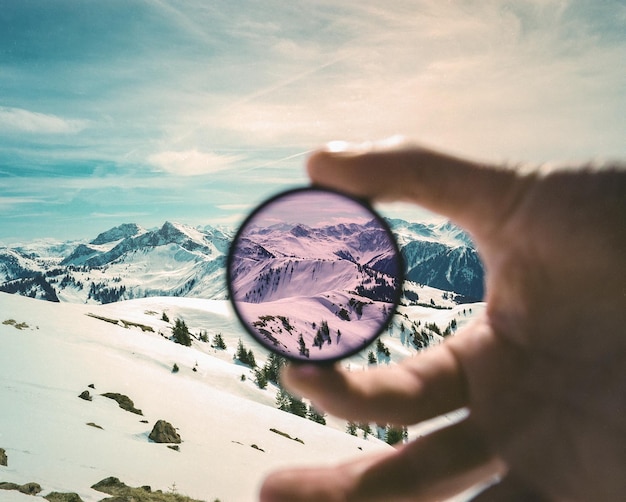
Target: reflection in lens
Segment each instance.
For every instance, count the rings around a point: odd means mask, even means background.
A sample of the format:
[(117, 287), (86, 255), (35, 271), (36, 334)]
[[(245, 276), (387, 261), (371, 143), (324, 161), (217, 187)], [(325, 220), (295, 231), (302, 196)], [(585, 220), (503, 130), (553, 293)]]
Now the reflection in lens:
[(238, 233), (232, 246), (228, 270), (230, 296), (238, 315), (250, 333), (269, 349), (291, 359), (313, 361), (331, 361), (350, 355), (364, 348), (382, 331), (394, 312), (400, 290), (402, 268), (397, 247), (386, 224), (364, 204), (334, 192), (318, 189), (308, 189), (288, 192), (263, 205), (250, 216)]

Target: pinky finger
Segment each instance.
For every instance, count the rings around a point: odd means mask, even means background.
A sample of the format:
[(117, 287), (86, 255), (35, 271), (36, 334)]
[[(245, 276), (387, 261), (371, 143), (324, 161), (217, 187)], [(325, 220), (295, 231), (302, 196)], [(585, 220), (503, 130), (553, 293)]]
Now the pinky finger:
[(335, 467), (293, 469), (274, 473), (266, 481), (261, 491), (261, 502), (321, 502), (354, 501), (364, 502), (439, 501), (461, 492), (478, 483), (505, 471), (501, 461), (494, 457), (482, 439), (480, 432), (467, 419), (423, 437), (397, 450), (361, 459)]

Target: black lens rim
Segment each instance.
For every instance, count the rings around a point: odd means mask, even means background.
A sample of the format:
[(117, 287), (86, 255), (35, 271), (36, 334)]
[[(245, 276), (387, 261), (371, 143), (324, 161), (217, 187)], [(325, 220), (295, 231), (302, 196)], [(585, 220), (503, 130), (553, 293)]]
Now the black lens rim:
[[(384, 219), (372, 206), (368, 200), (356, 197), (337, 190), (316, 185), (293, 188), (277, 193), (256, 206), (241, 223), (230, 245), (227, 259), (226, 278), (228, 298), (240, 323), (248, 334), (260, 345), (270, 351), (292, 362), (326, 365), (348, 358), (366, 349), (373, 344), (388, 327), (396, 313), (402, 297), (403, 286), (405, 279), (405, 265), (396, 239), (389, 225)], [(237, 245), (241, 236), (250, 223), (258, 214), (278, 200), (288, 196), (304, 192), (308, 193), (315, 192), (331, 194), (342, 197), (360, 206), (368, 212), (386, 232), (393, 246), (398, 274), (398, 286), (394, 296), (393, 306), (388, 312), (386, 319), (374, 333), (368, 338), (368, 342), (363, 346), (347, 351), (343, 354), (319, 359), (311, 359), (283, 353), (264, 340), (253, 330), (240, 311), (235, 300), (231, 278), (231, 274)]]

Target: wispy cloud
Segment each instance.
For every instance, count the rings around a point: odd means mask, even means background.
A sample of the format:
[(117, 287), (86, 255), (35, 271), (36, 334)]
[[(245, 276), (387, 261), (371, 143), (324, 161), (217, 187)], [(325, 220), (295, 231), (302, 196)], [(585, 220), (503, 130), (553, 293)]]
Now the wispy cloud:
[[(121, 6), (116, 2), (88, 3), (70, 0), (58, 6), (45, 1), (8, 2), (0, 20), (0, 46), (14, 49), (0, 52), (0, 181), (4, 202), (0, 233), (35, 232), (39, 222), (29, 217), (43, 206), (64, 222), (55, 227), (69, 233), (72, 215), (96, 214), (100, 223), (114, 222), (115, 215), (151, 213), (138, 223), (152, 226), (164, 217), (187, 221), (199, 215), (234, 222), (245, 206), (289, 186), (307, 184), (303, 159), (311, 149), (330, 140), (371, 141), (400, 134), (418, 142), (489, 160), (507, 159), (528, 161), (599, 156), (625, 156), (626, 78), (622, 65), (626, 57), (626, 7), (622, 0), (587, 2), (583, 0), (386, 0), (315, 0), (300, 2), (235, 0), (219, 2), (151, 0)], [(53, 228), (42, 220), (40, 232)], [(77, 216), (73, 229), (85, 224)]]
[(35, 112), (19, 108), (5, 107), (0, 107), (0, 131), (9, 132), (46, 134), (74, 134), (80, 132), (88, 126), (88, 121), (76, 119), (69, 119), (53, 115)]
[(226, 170), (234, 165), (234, 164), (243, 157), (234, 155), (220, 155), (209, 152), (202, 152), (195, 149), (183, 151), (165, 151), (153, 154), (148, 157), (148, 162), (159, 169), (168, 173), (180, 176), (193, 176), (204, 175)]

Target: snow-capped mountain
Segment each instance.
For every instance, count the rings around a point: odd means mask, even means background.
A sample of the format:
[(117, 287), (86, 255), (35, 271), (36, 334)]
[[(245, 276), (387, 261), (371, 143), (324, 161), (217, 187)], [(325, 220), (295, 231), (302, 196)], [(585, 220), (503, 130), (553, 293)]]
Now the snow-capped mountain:
[[(225, 270), (227, 253), (234, 231), (212, 227), (196, 228), (178, 223), (167, 222), (159, 228), (149, 230), (132, 223), (124, 224), (101, 233), (89, 242), (36, 242), (10, 247), (0, 247), (0, 290), (48, 300), (81, 303), (103, 303), (150, 296), (181, 296), (218, 299), (226, 298)], [(406, 266), (407, 290), (415, 290), (417, 283), (452, 292), (457, 301), (480, 300), (483, 295), (483, 269), (473, 245), (466, 234), (450, 224), (439, 225), (409, 222), (396, 219), (389, 221), (400, 247)], [(330, 226), (316, 235), (307, 235), (311, 230), (303, 226), (291, 229), (294, 243), (305, 237), (322, 239), (321, 232), (326, 232), (326, 237), (354, 232), (349, 224)], [(371, 242), (355, 242), (354, 247), (366, 250), (378, 237), (374, 234), (360, 234), (359, 239), (371, 239)], [(376, 268), (383, 270), (388, 258), (371, 255), (371, 260), (377, 260)]]
[(278, 227), (260, 228), (256, 227), (246, 228), (238, 240), (231, 266), (232, 291), (240, 313), (259, 338), (285, 355), (307, 359), (330, 358), (362, 349), (383, 326), (396, 298), (402, 266), (390, 237), (379, 223), (374, 220), (363, 224), (331, 225), (312, 228), (301, 224), (290, 227), (282, 224)]

